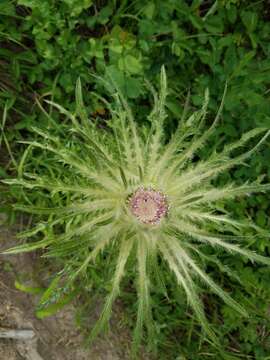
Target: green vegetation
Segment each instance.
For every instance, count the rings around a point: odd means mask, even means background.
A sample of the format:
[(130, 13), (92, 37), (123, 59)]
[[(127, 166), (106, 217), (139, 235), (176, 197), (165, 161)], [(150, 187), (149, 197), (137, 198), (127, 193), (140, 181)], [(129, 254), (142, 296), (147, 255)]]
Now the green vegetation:
[[(3, 0), (0, 4), (0, 108), (2, 120), (0, 143), (6, 155), (1, 157), (1, 176), (6, 179), (18, 176), (17, 185), (1, 184), (1, 208), (14, 222), (14, 209), (10, 203), (25, 204), (18, 211), (34, 206), (39, 208), (67, 206), (77, 198), (71, 193), (58, 191), (56, 185), (82, 184), (72, 166), (81, 163), (82, 155), (89, 157), (89, 164), (95, 160), (89, 149), (97, 155), (100, 143), (107, 147), (114, 128), (111, 124), (110, 106), (114, 110), (117, 103), (108, 97), (109, 92), (115, 91), (112, 85), (103, 86), (96, 74), (113, 84), (128, 102), (142, 137), (147, 135), (151, 121), (148, 115), (153, 105), (148, 81), (157, 88), (161, 66), (165, 65), (169, 86), (166, 107), (165, 131), (162, 135), (166, 143), (183, 123), (185, 100), (190, 92), (189, 114), (202, 114), (199, 109), (204, 106), (206, 87), (211, 92), (205, 126), (199, 130), (204, 135), (213, 122), (227, 81), (228, 87), (221, 117), (210, 138), (186, 164), (192, 166), (211, 159), (213, 147), (219, 154), (230, 149), (229, 144), (242, 138), (243, 142), (241, 149), (232, 148), (234, 156), (244, 162), (243, 166), (232, 168), (221, 174), (211, 184), (219, 189), (229, 183), (262, 185), (270, 182), (270, 156), (268, 139), (247, 159), (240, 156), (255, 147), (260, 137), (258, 128), (269, 129), (270, 119), (269, 95), (270, 69), (270, 36), (269, 9), (265, 1), (146, 1), (39, 0)], [(269, 296), (269, 285), (270, 268), (205, 245), (201, 260), (203, 269), (238, 303), (242, 305), (250, 317), (244, 317), (213, 295), (203, 283), (197, 282), (199, 296), (223, 350), (219, 349), (205, 338), (197, 319), (187, 306), (183, 290), (175, 286), (175, 280), (164, 264), (160, 263), (167, 294), (161, 285), (150, 288), (154, 323), (154, 342), (161, 359), (253, 359), (266, 360), (270, 353)], [(228, 223), (222, 227), (223, 236), (241, 235), (242, 248), (269, 256), (269, 193), (259, 193), (223, 202), (221, 198), (214, 203), (220, 215), (226, 213), (237, 223), (243, 223), (248, 217), (250, 226), (238, 228)], [(104, 252), (96, 266), (90, 266), (78, 285), (67, 287), (60, 286), (60, 276), (55, 277), (49, 289), (42, 295), (37, 313), (41, 317), (53, 312), (75, 297), (77, 292), (103, 295), (111, 290), (108, 282), (115, 265), (114, 252)], [(120, 297), (124, 308), (126, 324), (134, 329), (138, 304), (134, 302), (136, 285), (133, 281), (135, 271), (127, 270)], [(89, 117), (95, 126), (96, 145), (78, 142), (78, 128), (68, 118), (68, 114), (76, 114), (82, 118)], [(26, 230), (26, 235), (37, 241), (43, 241), (41, 247), (47, 246), (46, 239), (52, 239), (52, 226), (43, 221), (47, 218), (40, 211), (33, 219), (35, 230)], [(55, 221), (56, 233), (64, 230), (71, 235), (75, 225), (79, 226), (83, 219), (76, 215), (77, 225), (63, 219), (58, 223), (52, 214), (50, 223)], [(65, 249), (65, 257), (59, 254), (59, 268), (71, 273), (81, 262), (66, 262), (70, 249)], [(79, 76), (82, 83), (85, 107), (81, 106), (81, 94), (78, 87), (74, 98), (75, 85)], [(197, 147), (190, 137), (197, 131), (196, 118), (190, 124), (189, 146)], [(48, 150), (52, 143), (62, 157), (63, 163), (55, 162), (55, 155)], [(220, 226), (208, 220), (205, 231), (220, 231)], [(113, 267), (102, 268), (102, 256), (111, 259)], [(53, 176), (55, 191), (42, 190)], [(127, 173), (118, 170), (122, 182), (128, 181)], [(32, 142), (26, 151), (21, 141)], [(65, 163), (74, 153), (73, 165)], [(62, 105), (56, 112), (54, 103)], [(41, 240), (40, 233), (46, 234), (45, 240)], [(40, 191), (30, 190), (38, 185)], [(142, 168), (137, 175), (144, 175)]]

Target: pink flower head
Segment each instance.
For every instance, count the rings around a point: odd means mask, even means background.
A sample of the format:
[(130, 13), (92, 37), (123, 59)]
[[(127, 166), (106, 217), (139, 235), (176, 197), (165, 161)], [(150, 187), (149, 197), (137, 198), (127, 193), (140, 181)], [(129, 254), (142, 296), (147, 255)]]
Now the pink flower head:
[(163, 217), (167, 214), (168, 210), (168, 206), (166, 196), (160, 192), (152, 189), (139, 188), (129, 199), (129, 206), (132, 213), (138, 220), (145, 224), (158, 224)]

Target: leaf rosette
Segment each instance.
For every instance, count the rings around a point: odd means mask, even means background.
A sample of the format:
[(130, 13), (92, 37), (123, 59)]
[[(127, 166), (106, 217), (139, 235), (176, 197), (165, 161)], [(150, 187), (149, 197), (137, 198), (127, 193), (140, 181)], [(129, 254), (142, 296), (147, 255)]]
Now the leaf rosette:
[[(197, 281), (201, 280), (207, 287), (244, 316), (248, 315), (244, 308), (237, 302), (208, 275), (203, 264), (210, 255), (204, 254), (205, 245), (226, 251), (235, 256), (245, 256), (248, 260), (270, 265), (270, 259), (262, 256), (249, 249), (243, 242), (242, 229), (249, 226), (257, 232), (256, 226), (246, 221), (238, 221), (216, 205), (220, 202), (257, 192), (270, 190), (270, 185), (256, 182), (239, 185), (232, 183), (217, 188), (213, 182), (218, 176), (236, 166), (240, 166), (256, 151), (269, 134), (266, 129), (256, 128), (243, 135), (238, 141), (227, 145), (219, 153), (215, 150), (205, 159), (195, 161), (194, 157), (214, 133), (222, 111), (226, 88), (217, 115), (209, 128), (205, 131), (205, 121), (209, 96), (207, 90), (202, 108), (188, 116), (187, 105), (178, 126), (169, 141), (165, 142), (164, 125), (166, 118), (165, 102), (167, 93), (166, 74), (162, 67), (159, 94), (149, 86), (154, 98), (153, 110), (148, 117), (149, 127), (141, 129), (136, 123), (129, 106), (116, 85), (112, 104), (99, 96), (112, 115), (106, 128), (99, 128), (88, 116), (83, 102), (80, 79), (76, 88), (76, 110), (73, 114), (54, 102), (48, 102), (69, 120), (64, 131), (48, 112), (42, 108), (50, 123), (49, 129), (34, 128), (38, 140), (26, 142), (29, 146), (22, 161), (27, 169), (27, 157), (31, 151), (38, 151), (43, 160), (50, 156), (56, 166), (52, 170), (41, 174), (22, 172), (23, 164), (18, 179), (6, 180), (8, 184), (20, 186), (25, 189), (49, 192), (51, 197), (58, 195), (58, 207), (44, 207), (36, 205), (16, 205), (16, 209), (43, 216), (46, 220), (27, 232), (25, 236), (33, 236), (50, 226), (50, 234), (38, 241), (20, 245), (4, 253), (8, 254), (45, 249), (44, 256), (60, 258), (65, 265), (62, 273), (66, 276), (69, 284), (87, 273), (89, 266), (93, 266), (99, 255), (107, 249), (114, 256), (111, 289), (106, 299), (100, 318), (92, 330), (91, 338), (95, 337), (107, 324), (112, 312), (113, 303), (120, 291), (120, 284), (129, 266), (130, 257), (138, 264), (131, 272), (136, 279), (138, 298), (138, 311), (134, 334), (135, 346), (139, 344), (145, 330), (151, 340), (155, 333), (152, 316), (150, 291), (152, 278), (152, 265), (157, 273), (163, 268), (158, 266), (162, 261), (174, 275), (177, 282), (182, 288), (190, 305), (207, 335), (217, 341), (205, 315), (203, 304), (198, 292)], [(259, 136), (260, 140), (255, 147), (245, 152), (239, 152), (249, 141)], [(220, 260), (214, 260), (220, 270), (225, 267)], [(238, 155), (233, 157), (236, 149)]]

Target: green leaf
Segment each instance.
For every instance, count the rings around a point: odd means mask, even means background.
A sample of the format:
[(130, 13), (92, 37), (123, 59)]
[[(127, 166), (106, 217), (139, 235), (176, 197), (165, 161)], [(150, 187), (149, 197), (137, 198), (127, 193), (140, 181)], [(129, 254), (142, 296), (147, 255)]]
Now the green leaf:
[[(234, 69), (232, 73), (231, 78), (234, 77), (242, 75), (242, 72), (250, 62), (256, 54), (256, 52), (254, 51), (249, 51), (243, 56), (237, 65)], [(245, 74), (244, 72), (243, 76)]]
[(41, 306), (49, 301), (54, 294), (55, 291), (57, 290), (59, 282), (61, 278), (61, 276), (56, 276), (52, 281), (49, 286), (43, 294), (39, 302), (39, 306), (40, 304)]
[(122, 71), (124, 71), (128, 72), (132, 74), (138, 74), (142, 72), (142, 65), (139, 59), (131, 55), (126, 55), (128, 56), (122, 57), (120, 58), (118, 62), (119, 69)]
[(237, 18), (237, 10), (236, 6), (235, 6), (231, 4), (230, 5), (227, 10), (227, 15), (228, 19), (230, 22), (230, 23), (234, 24)]
[(37, 318), (42, 319), (53, 315), (60, 310), (66, 305), (70, 303), (74, 298), (76, 296), (77, 292), (73, 292), (72, 294), (65, 296), (59, 301), (46, 307), (36, 311), (36, 314)]
[(34, 295), (43, 293), (45, 289), (43, 288), (37, 287), (33, 287), (27, 286), (21, 283), (17, 280), (16, 280), (14, 284), (16, 289), (20, 290), (21, 291), (30, 294), (34, 294)]
[(215, 15), (217, 16), (212, 16), (208, 18), (205, 24), (205, 28), (211, 33), (222, 33), (224, 29), (224, 25), (223, 20), (221, 16)]
[(143, 89), (142, 88), (143, 84), (140, 78), (132, 78), (130, 77), (126, 80), (127, 84), (126, 88), (127, 90), (127, 97), (133, 99), (134, 99), (138, 98), (141, 94)]
[(252, 11), (242, 11), (241, 14), (241, 19), (243, 23), (247, 29), (250, 33), (254, 32), (257, 26), (258, 20), (258, 16), (256, 12)]
[(155, 10), (155, 3), (151, 1), (150, 2), (149, 1), (145, 7), (144, 6), (143, 12), (147, 18), (151, 20), (153, 18)]

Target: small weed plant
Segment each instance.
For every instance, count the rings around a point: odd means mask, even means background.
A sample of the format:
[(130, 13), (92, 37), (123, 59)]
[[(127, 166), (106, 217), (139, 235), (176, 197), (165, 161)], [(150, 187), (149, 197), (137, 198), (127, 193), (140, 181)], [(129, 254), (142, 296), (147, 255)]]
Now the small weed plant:
[[(139, 126), (134, 119), (131, 109), (115, 84), (111, 101), (101, 98), (111, 115), (104, 127), (89, 118), (83, 102), (80, 79), (76, 87), (76, 108), (73, 113), (50, 101), (49, 106), (58, 110), (64, 119), (61, 125), (54, 119), (52, 111), (47, 112), (42, 108), (48, 120), (48, 128), (34, 127), (35, 140), (25, 142), (28, 146), (20, 164), (18, 178), (5, 180), (8, 184), (21, 188), (25, 200), (23, 204), (16, 204), (16, 209), (39, 216), (43, 219), (32, 229), (21, 234), (36, 240), (7, 250), (6, 255), (42, 249), (43, 256), (55, 259), (62, 268), (55, 279), (63, 278), (65, 282), (65, 289), (73, 289), (79, 279), (87, 278), (88, 269), (101, 262), (111, 273), (110, 289), (100, 316), (91, 333), (91, 339), (95, 338), (107, 324), (113, 311), (113, 304), (120, 291), (121, 281), (126, 273), (134, 282), (137, 292), (137, 320), (134, 329), (134, 350), (138, 347), (145, 332), (148, 339), (155, 341), (155, 323), (151, 309), (151, 293), (155, 291), (154, 283), (166, 292), (162, 274), (165, 268), (174, 275), (176, 283), (181, 287), (189, 305), (198, 319), (204, 333), (214, 342), (218, 342), (217, 336), (210, 327), (198, 289), (203, 285), (244, 316), (248, 315), (245, 309), (208, 275), (205, 263), (212, 261), (208, 248), (227, 252), (233, 256), (245, 257), (249, 261), (270, 265), (270, 259), (251, 250), (242, 230), (250, 226), (255, 236), (264, 235), (264, 231), (256, 226), (249, 220), (238, 220), (230, 216), (225, 206), (220, 206), (227, 200), (257, 192), (264, 192), (270, 189), (270, 184), (263, 184), (262, 180), (241, 184), (228, 183), (222, 186), (215, 186), (215, 179), (233, 167), (243, 165), (269, 135), (265, 128), (256, 128), (246, 133), (236, 142), (227, 145), (219, 152), (215, 147), (205, 160), (196, 155), (209, 141), (220, 119), (226, 90), (212, 125), (206, 129), (206, 118), (209, 95), (206, 90), (202, 108), (190, 114), (186, 105), (177, 128), (169, 140), (165, 137), (166, 110), (165, 105), (167, 92), (166, 75), (162, 67), (160, 78), (160, 90), (158, 94), (148, 83), (149, 90), (153, 93), (153, 109), (147, 118), (146, 124)], [(27, 160), (30, 156), (38, 158), (39, 166), (31, 171)], [(220, 260), (215, 260), (217, 268), (233, 276), (232, 272)], [(247, 143), (257, 138), (261, 138), (256, 146), (247, 151), (243, 151)], [(52, 287), (56, 288), (58, 280), (54, 280)], [(47, 205), (53, 200), (54, 207)]]

